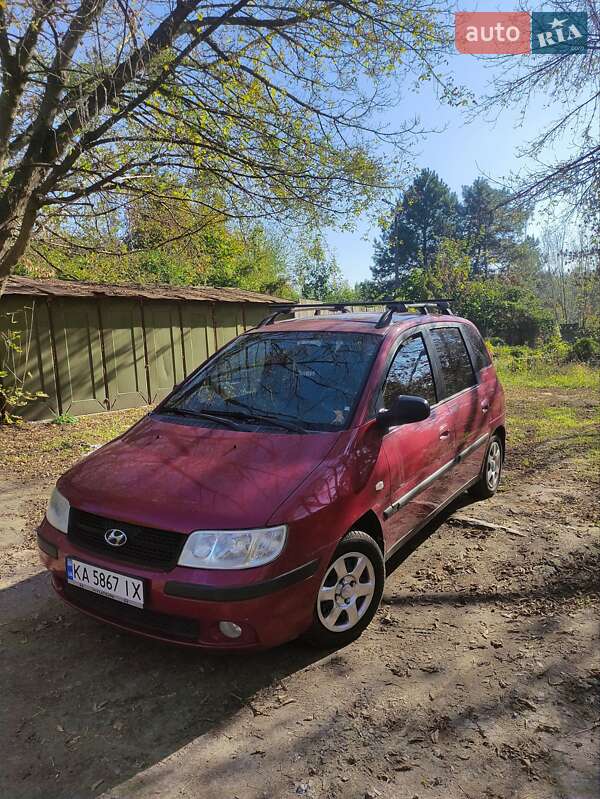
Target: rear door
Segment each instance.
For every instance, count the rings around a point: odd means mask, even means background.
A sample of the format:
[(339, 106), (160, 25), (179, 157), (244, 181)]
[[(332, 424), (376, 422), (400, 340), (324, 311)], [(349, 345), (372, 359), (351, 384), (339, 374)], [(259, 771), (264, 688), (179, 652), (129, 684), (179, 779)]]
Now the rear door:
[(438, 375), (438, 390), (440, 394), (440, 401), (447, 409), (453, 429), (453, 453), (455, 465), (452, 471), (452, 491), (457, 491), (478, 475), (489, 433), (488, 416), (489, 404), (484, 385), (480, 383), (460, 325), (432, 325), (427, 334), (433, 359)]
[(390, 466), (390, 479), (389, 504), (384, 513), (384, 532), (388, 551), (435, 510), (449, 496), (449, 465), (452, 460), (453, 446), (452, 417), (445, 405), (438, 403), (433, 370), (423, 335), (419, 332), (403, 340), (393, 358), (379, 395), (377, 407), (388, 407), (395, 396), (403, 394), (424, 397), (432, 407), (431, 416), (420, 422), (391, 428), (383, 438), (383, 448)]

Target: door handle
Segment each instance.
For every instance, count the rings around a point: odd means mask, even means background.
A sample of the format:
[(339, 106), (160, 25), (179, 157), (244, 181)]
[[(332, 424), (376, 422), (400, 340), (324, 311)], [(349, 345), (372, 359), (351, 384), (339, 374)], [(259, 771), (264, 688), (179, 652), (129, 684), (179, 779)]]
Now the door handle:
[(451, 432), (447, 429), (442, 429), (444, 430), (440, 430), (439, 437), (441, 439), (445, 439), (449, 437), (450, 433)]
[(486, 400), (485, 400), (481, 402), (481, 408), (483, 413), (485, 414), (488, 412), (490, 405), (489, 407), (489, 402)]

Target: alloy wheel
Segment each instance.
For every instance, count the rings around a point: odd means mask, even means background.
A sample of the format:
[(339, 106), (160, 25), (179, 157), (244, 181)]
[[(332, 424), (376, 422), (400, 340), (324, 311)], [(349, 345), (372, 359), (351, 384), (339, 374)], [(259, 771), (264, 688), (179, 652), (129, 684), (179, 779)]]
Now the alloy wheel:
[(495, 439), (491, 444), (488, 453), (486, 467), (486, 480), (488, 488), (492, 491), (494, 491), (498, 484), (500, 477), (502, 462), (502, 452), (500, 443)]
[(319, 619), (326, 629), (333, 632), (344, 632), (353, 628), (366, 613), (372, 602), (376, 586), (374, 565), (366, 554), (359, 552), (349, 552), (339, 556), (329, 567), (321, 584), (317, 600), (317, 610)]

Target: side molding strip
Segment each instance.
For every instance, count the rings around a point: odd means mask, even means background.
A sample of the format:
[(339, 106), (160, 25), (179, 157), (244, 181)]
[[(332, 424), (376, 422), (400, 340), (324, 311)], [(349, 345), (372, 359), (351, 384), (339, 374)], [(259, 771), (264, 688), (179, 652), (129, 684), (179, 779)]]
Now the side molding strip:
[(458, 463), (489, 440), (490, 435), (487, 433), (477, 439), (469, 446), (459, 453), (458, 458)]
[(383, 511), (383, 519), (387, 520), (414, 498), (450, 469), (457, 465), (469, 455), (489, 440), (489, 433), (486, 433), (462, 451), (452, 460), (445, 464), (408, 492)]

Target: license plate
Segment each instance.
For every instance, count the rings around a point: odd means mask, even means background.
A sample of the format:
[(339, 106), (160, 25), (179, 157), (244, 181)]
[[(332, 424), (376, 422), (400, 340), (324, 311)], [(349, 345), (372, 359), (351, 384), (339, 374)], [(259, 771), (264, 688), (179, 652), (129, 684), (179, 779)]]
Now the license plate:
[(130, 605), (138, 607), (144, 607), (143, 581), (71, 558), (66, 558), (66, 567), (67, 581), (76, 586)]

